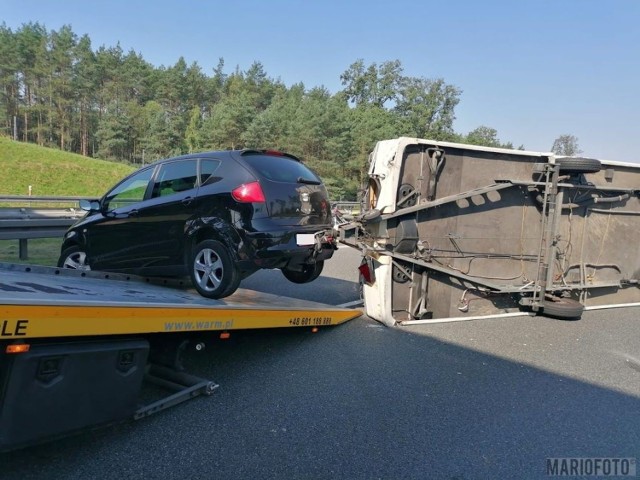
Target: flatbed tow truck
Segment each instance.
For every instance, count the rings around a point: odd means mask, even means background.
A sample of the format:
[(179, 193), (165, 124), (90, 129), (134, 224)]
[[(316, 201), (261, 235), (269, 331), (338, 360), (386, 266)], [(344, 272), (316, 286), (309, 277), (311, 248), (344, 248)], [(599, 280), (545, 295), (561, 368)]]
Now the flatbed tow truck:
[[(190, 343), (197, 351), (204, 346), (200, 340), (216, 333), (224, 337), (234, 330), (299, 327), (315, 328), (340, 324), (362, 315), (360, 311), (245, 290), (241, 290), (224, 300), (209, 300), (189, 291), (178, 281), (165, 281), (103, 272), (71, 270), (28, 265), (0, 263), (0, 451), (7, 451), (53, 439), (92, 427), (130, 419), (140, 419), (199, 395), (211, 395), (217, 387), (215, 382), (185, 373), (180, 356)], [(140, 403), (143, 382), (157, 385), (171, 393), (144, 405)]]

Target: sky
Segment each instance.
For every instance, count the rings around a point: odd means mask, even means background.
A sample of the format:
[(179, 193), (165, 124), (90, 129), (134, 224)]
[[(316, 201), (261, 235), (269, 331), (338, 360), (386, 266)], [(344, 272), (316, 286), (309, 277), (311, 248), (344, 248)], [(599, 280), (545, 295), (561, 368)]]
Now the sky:
[(407, 77), (440, 78), (462, 90), (454, 125), (455, 132), (466, 133), (482, 125), (497, 129), (499, 140), (536, 151), (549, 151), (557, 137), (564, 134), (575, 135), (585, 157), (640, 163), (640, 0), (387, 0), (296, 0), (109, 0), (0, 0), (0, 22), (15, 30), (25, 23), (38, 22), (51, 31), (68, 24), (79, 37), (87, 33), (94, 47), (120, 45), (124, 51), (134, 50), (155, 66), (173, 66), (182, 55), (189, 64), (196, 61), (208, 76), (223, 57), (226, 71), (247, 70), (254, 61), (260, 62), (268, 76), (290, 85), (301, 82), (308, 88), (323, 86), (333, 93), (343, 89), (339, 76), (360, 58), (366, 65), (399, 59)]

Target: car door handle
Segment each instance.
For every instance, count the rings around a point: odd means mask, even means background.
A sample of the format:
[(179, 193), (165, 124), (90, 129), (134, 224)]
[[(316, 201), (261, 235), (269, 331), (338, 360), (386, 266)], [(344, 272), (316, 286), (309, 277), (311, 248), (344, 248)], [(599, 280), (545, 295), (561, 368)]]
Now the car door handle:
[(129, 217), (134, 217), (138, 216), (139, 212), (140, 211), (136, 209), (132, 209), (128, 214)]
[(181, 202), (183, 205), (187, 206), (191, 204), (193, 200), (193, 198), (189, 196), (189, 197), (184, 198)]

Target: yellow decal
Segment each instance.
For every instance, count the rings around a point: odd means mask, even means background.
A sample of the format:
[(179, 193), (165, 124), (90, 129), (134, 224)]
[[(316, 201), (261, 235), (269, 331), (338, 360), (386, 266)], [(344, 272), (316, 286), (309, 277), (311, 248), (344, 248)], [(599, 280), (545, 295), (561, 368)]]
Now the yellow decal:
[(192, 331), (203, 331), (294, 327), (336, 325), (347, 321), (362, 315), (359, 310), (344, 309), (292, 310), (275, 309), (271, 310), (257, 309), (221, 309), (184, 307), (110, 306), (20, 305), (0, 305), (0, 338), (34, 338), (152, 333), (160, 332), (173, 333)]

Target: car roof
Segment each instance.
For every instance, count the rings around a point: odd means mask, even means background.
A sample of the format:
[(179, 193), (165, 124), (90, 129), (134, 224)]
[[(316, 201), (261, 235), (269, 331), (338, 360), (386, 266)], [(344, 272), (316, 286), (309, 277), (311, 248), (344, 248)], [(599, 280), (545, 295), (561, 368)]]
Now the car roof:
[(209, 158), (224, 159), (225, 157), (237, 159), (246, 155), (259, 154), (263, 155), (285, 157), (301, 162), (301, 159), (291, 154), (277, 150), (265, 149), (244, 149), (240, 150), (230, 150), (208, 151), (187, 154), (158, 160), (148, 165), (156, 165), (179, 160), (185, 160), (199, 158)]

